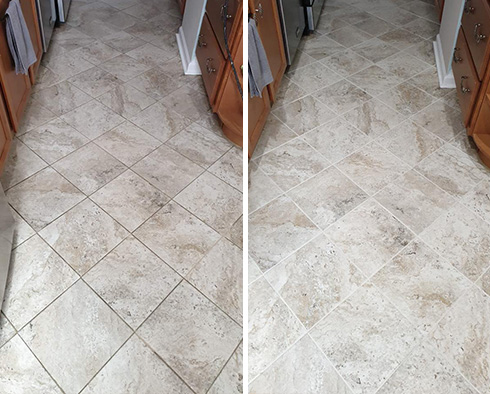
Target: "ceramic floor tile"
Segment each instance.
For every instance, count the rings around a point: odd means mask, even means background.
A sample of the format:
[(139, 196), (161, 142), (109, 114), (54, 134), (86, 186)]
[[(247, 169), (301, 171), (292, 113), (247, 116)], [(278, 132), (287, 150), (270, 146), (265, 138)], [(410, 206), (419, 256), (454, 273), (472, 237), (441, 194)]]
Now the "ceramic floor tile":
[(134, 232), (135, 236), (149, 248), (179, 273), (185, 275), (200, 261), (220, 238), (219, 234), (176, 203), (170, 202)]
[(126, 170), (124, 165), (102, 149), (92, 143), (90, 143), (55, 163), (53, 167), (61, 174), (83, 192), (87, 195), (90, 195)]
[(420, 89), (433, 96), (437, 98), (442, 98), (456, 89), (451, 89), (441, 88), (439, 82), (437, 70), (436, 66), (431, 66), (409, 80), (410, 83)]
[(155, 102), (155, 100), (131, 86), (126, 84), (122, 85), (119, 85), (99, 97), (98, 100), (118, 114), (126, 118), (130, 118), (143, 110)]
[(232, 144), (226, 139), (195, 123), (189, 126), (166, 142), (166, 144), (184, 156), (205, 168), (209, 167), (231, 148)]
[(487, 270), (487, 271), (476, 283), (489, 297), (490, 295), (490, 270)]
[(432, 3), (420, 1), (415, 1), (412, 3), (404, 3), (399, 6), (404, 9), (413, 13), (414, 14), (431, 21), (438, 23), (439, 21), (439, 13), (434, 4)]
[(431, 65), (435, 65), (434, 49), (433, 44), (433, 40), (425, 40), (410, 47), (404, 50), (405, 52), (410, 54)]
[(369, 67), (372, 63), (371, 61), (357, 54), (350, 49), (345, 49), (345, 50), (332, 54), (325, 58), (321, 60), (321, 62), (341, 75), (347, 77), (358, 72), (363, 69)]
[(240, 394), (244, 392), (243, 385), (243, 345), (241, 344), (234, 353), (208, 392), (208, 394), (218, 394), (223, 393), (236, 394)]
[(7, 319), (4, 315), (4, 313), (0, 314), (0, 349), (4, 345), (11, 339), (15, 336), (16, 332), (15, 329)]
[(208, 171), (220, 179), (224, 181), (238, 190), (243, 192), (243, 151), (237, 147), (234, 146), (214, 164), (210, 167)]
[(149, 43), (147, 43), (136, 48), (126, 53), (126, 55), (131, 57), (142, 63), (152, 67), (158, 67), (163, 65), (168, 60), (169, 60), (175, 56), (172, 52), (163, 50)]
[(142, 341), (135, 335), (128, 341), (104, 367), (82, 392), (84, 394), (93, 394), (107, 392), (117, 392), (131, 394), (164, 392), (170, 394), (191, 394), (192, 392), (176, 374)]
[(464, 376), (481, 392), (487, 391), (490, 383), (490, 375), (488, 361), (488, 355), (490, 351), (490, 335), (487, 329), (490, 317), (490, 298), (478, 288), (474, 287), (461, 297), (447, 315), (440, 321), (436, 330), (432, 335), (432, 340), (436, 345), (439, 351), (455, 364)]
[(490, 224), (489, 224), (463, 206), (457, 204), (449, 211), (440, 217), (419, 236), (424, 241), (443, 257), (445, 258), (472, 281), (476, 281), (481, 274), (490, 266)]
[(99, 68), (94, 67), (69, 79), (69, 82), (86, 93), (95, 98), (113, 89), (123, 82), (113, 75)]
[(394, 74), (376, 65), (373, 65), (357, 73), (350, 76), (348, 80), (366, 92), (373, 96), (377, 96), (386, 91), (396, 86), (403, 81), (402, 77)]
[[(188, 86), (183, 86), (169, 95), (168, 95), (161, 100), (162, 104), (180, 114), (194, 121), (197, 121), (203, 117), (209, 115), (211, 112), (209, 105), (209, 100), (207, 96), (203, 91), (194, 89)], [(179, 75), (183, 72), (180, 70)]]
[(332, 365), (308, 336), (305, 336), (276, 361), (273, 365), (252, 382), (250, 386), (249, 394), (291, 394), (300, 392), (304, 394), (315, 394), (327, 389), (333, 393), (340, 394), (348, 394), (352, 393), (346, 384), (338, 374)]
[(242, 297), (243, 291), (242, 280), (236, 280), (242, 278), (243, 274), (242, 251), (225, 238), (221, 238), (218, 242), (187, 276), (187, 280), (204, 294), (239, 324), (243, 324), (243, 308)]
[(18, 393), (33, 394), (41, 392), (47, 394), (61, 394), (62, 392), (22, 340), (18, 335), (17, 335), (4, 346), (0, 350), (0, 386), (5, 393)]
[(117, 56), (121, 55), (121, 53), (107, 45), (98, 40), (89, 46), (77, 49), (75, 52), (78, 52), (81, 58), (95, 65), (98, 65), (107, 61)]
[(357, 28), (351, 25), (346, 26), (327, 34), (327, 37), (337, 42), (347, 48), (364, 42), (373, 37), (364, 31)]
[(343, 80), (320, 90), (314, 94), (314, 97), (338, 114), (344, 113), (358, 106), (371, 98), (369, 94), (346, 80)]
[(408, 116), (413, 115), (427, 107), (434, 101), (434, 98), (408, 82), (404, 82), (396, 87), (380, 95), (379, 99), (392, 108), (398, 111), (403, 115)]
[(413, 231), (418, 234), (435, 221), (441, 215), (447, 211), (455, 202), (449, 195), (412, 169), (395, 180), (375, 195), (375, 199), (380, 203), (405, 224)]
[(399, 29), (390, 31), (380, 36), (379, 35), (379, 39), (387, 43), (392, 46), (402, 50), (407, 48), (422, 41), (422, 38), (413, 34), (407, 30), (401, 28)]
[(11, 262), (3, 307), (3, 311), (15, 327), (19, 330), (77, 280), (78, 276), (39, 236), (35, 235), (12, 252)]
[(37, 232), (71, 208), (84, 199), (83, 194), (54, 170), (50, 168), (46, 168), (30, 178), (8, 190), (6, 194), (10, 204)]
[(91, 201), (87, 199), (81, 203), (45, 228), (39, 233), (48, 244), (68, 263), (80, 274), (84, 274), (94, 265), (116, 246), (128, 235), (127, 231)]
[(59, 298), (19, 333), (45, 367), (66, 393), (78, 393), (129, 337), (132, 332), (115, 313), (83, 282), (79, 281)]
[[(101, 40), (103, 43), (120, 52), (124, 54), (145, 44), (146, 42), (126, 32), (122, 31), (113, 31), (112, 33), (103, 36)], [(126, 70), (125, 72), (123, 68), (118, 68), (118, 77), (124, 75), (128, 77), (132, 76), (136, 76), (135, 74), (137, 70), (133, 67), (134, 63), (128, 60), (126, 56), (122, 55), (121, 59), (124, 59), (124, 62), (127, 62), (132, 70)], [(100, 33), (96, 35), (101, 37)], [(145, 65), (148, 69), (149, 67)], [(118, 58), (117, 57), (111, 60)], [(138, 62), (140, 65), (142, 64)]]
[(34, 93), (57, 84), (65, 80), (66, 78), (60, 74), (54, 72), (48, 68), (40, 64), (38, 70), (38, 74), (36, 78), (36, 84), (32, 88), (32, 92)]
[(183, 281), (139, 329), (138, 333), (169, 365), (176, 372), (185, 380), (196, 393), (206, 393), (240, 341), (242, 329), (207, 299), (188, 284)]
[(130, 170), (128, 170), (100, 189), (91, 196), (91, 199), (127, 229), (133, 231), (160, 209), (169, 201), (169, 197), (136, 174)]
[(61, 118), (62, 119), (88, 138), (92, 140), (96, 138), (120, 124), (124, 122), (124, 118), (119, 115), (101, 103), (95, 100), (93, 100), (63, 115)]
[(32, 228), (16, 211), (11, 208), (11, 212), (14, 220), (15, 226), (13, 239), (12, 244), (13, 248), (15, 248), (31, 237), (36, 232)]
[(415, 236), (407, 228), (375, 201), (368, 200), (332, 225), (326, 232), (333, 242), (346, 254), (347, 258), (359, 267), (365, 275), (369, 276), (373, 274), (411, 241)]
[(429, 68), (428, 64), (411, 55), (403, 52), (392, 56), (381, 61), (378, 64), (382, 69), (395, 75), (401, 78), (406, 79), (413, 77), (415, 81), (419, 78), (414, 76)]
[(475, 162), (481, 162), (478, 154), (478, 148), (475, 143), (473, 139), (467, 135), (467, 131), (463, 130), (457, 137), (450, 141), (450, 144), (457, 148), (468, 155)]
[(287, 193), (290, 198), (321, 228), (326, 228), (361, 203), (368, 197), (366, 193), (353, 183), (344, 175), (334, 167), (329, 168), (310, 179)]
[[(110, 73), (122, 81), (126, 82), (149, 70), (151, 67), (133, 58), (123, 54), (115, 57), (99, 65), (100, 68)], [(112, 46), (109, 42), (103, 42)]]
[(477, 187), (472, 190), (465, 196), (464, 201), (464, 205), (490, 223), (490, 180), (486, 179), (476, 186)]
[(256, 162), (262, 171), (267, 175), (282, 189), (286, 191), (294, 187), (318, 173), (328, 166), (329, 162), (309, 145), (301, 139), (295, 139), (256, 159)]
[(295, 342), (305, 333), (305, 329), (264, 278), (260, 278), (249, 286), (249, 319), (248, 324), (249, 346), (249, 370), (248, 370), (250, 381), (262, 372), (279, 356)]
[(33, 100), (29, 100), (27, 105), (24, 111), (19, 127), (17, 131), (17, 137), (37, 127), (54, 119), (56, 116), (54, 113), (47, 109), (37, 102)]
[(308, 93), (311, 93), (320, 89), (321, 88), (339, 81), (342, 77), (334, 71), (318, 62), (296, 69), (288, 74), (289, 79), (297, 84)]
[[(267, 119), (254, 151), (253, 157), (257, 157), (272, 150), (277, 147), (289, 141), (297, 136), (291, 129), (282, 122), (279, 119), (275, 114), (270, 114)], [(287, 110), (284, 110), (283, 114), (287, 114)]]
[(306, 95), (306, 91), (299, 86), (295, 83), (290, 80), (287, 76), (283, 76), (281, 83), (275, 97), (276, 106), (281, 106), (287, 104), (300, 98)]
[(125, 240), (112, 251), (84, 276), (84, 279), (99, 296), (135, 330), (158, 306), (180, 281), (180, 276), (135, 238), (131, 237)]
[(291, 129), (296, 134), (300, 135), (336, 117), (336, 115), (318, 100), (311, 96), (307, 96), (278, 108), (273, 111), (273, 114)]
[(144, 73), (129, 81), (128, 84), (134, 87), (156, 100), (159, 100), (177, 90), (182, 85), (177, 81), (176, 81), (170, 76), (165, 74), (164, 69), (156, 67)]
[(373, 284), (394, 304), (401, 313), (424, 332), (429, 332), (433, 330), (436, 324), (450, 308), (453, 303), (466, 291), (470, 288), (471, 283), (449, 263), (441, 259), (437, 254), (421, 241), (416, 240), (380, 270), (372, 279)]
[[(85, 60), (75, 51), (71, 52), (63, 51), (65, 52), (59, 52), (49, 60), (49, 51), (42, 60), (44, 65), (53, 73), (49, 75), (45, 75), (51, 82), (56, 81), (60, 82), (89, 69), (93, 67), (93, 64)], [(44, 81), (44, 85), (46, 85), (48, 81)]]
[(350, 386), (354, 393), (363, 393), (370, 394), (376, 392), (401, 363), (421, 338), (414, 327), (371, 285), (365, 285), (318, 324), (311, 333), (312, 338), (316, 342)]
[(39, 91), (32, 94), (33, 99), (44, 104), (41, 104), (58, 116), (62, 115), (91, 100), (91, 97), (73, 85), (66, 81), (64, 81), (56, 85)]
[(383, 41), (377, 38), (372, 39), (364, 42), (352, 48), (353, 51), (359, 55), (375, 63), (380, 61), (399, 52), (399, 50)]
[(405, 25), (404, 28), (405, 29), (413, 34), (417, 35), (425, 39), (435, 39), (436, 35), (438, 34), (440, 29), (440, 25), (423, 18), (418, 19), (413, 21)]
[(311, 56), (300, 50), (306, 41), (304, 41), (299, 44), (298, 50), (290, 66), (285, 75), (287, 76), (289, 71), (290, 72), (301, 67), (314, 63), (317, 60)]
[(305, 244), (314, 237), (319, 234), (320, 230), (300, 211), (289, 197), (282, 196), (252, 213), (249, 218), (249, 253), (263, 271), (267, 270), (277, 264), (291, 253)]
[(249, 165), (248, 197), (248, 202), (249, 212), (252, 212), (279, 196), (282, 192), (280, 188), (266, 175), (262, 172), (254, 162), (250, 162)]
[(412, 121), (408, 120), (395, 127), (377, 140), (379, 144), (388, 150), (409, 165), (414, 166), (441, 147), (445, 143), (441, 139), (437, 137)]
[[(308, 38), (304, 41), (304, 45), (302, 47), (302, 51), (313, 58), (319, 60), (331, 54), (345, 49), (345, 47), (337, 42), (331, 39), (326, 36), (321, 36), (308, 39)], [(329, 73), (331, 78), (337, 75), (330, 70)], [(316, 69), (312, 67), (309, 70), (309, 72)], [(317, 69), (318, 72), (322, 69)]]
[(437, 101), (420, 112), (413, 117), (414, 121), (443, 139), (449, 141), (460, 133), (465, 127), (462, 121), (462, 116), (461, 112), (447, 105), (440, 101)]
[(379, 18), (373, 16), (369, 16), (369, 17), (353, 25), (357, 28), (360, 29), (373, 36), (379, 36), (395, 29), (395, 26)]
[(34, 129), (20, 137), (23, 142), (48, 163), (52, 163), (60, 159), (89, 142), (88, 139), (60, 118), (58, 118)]

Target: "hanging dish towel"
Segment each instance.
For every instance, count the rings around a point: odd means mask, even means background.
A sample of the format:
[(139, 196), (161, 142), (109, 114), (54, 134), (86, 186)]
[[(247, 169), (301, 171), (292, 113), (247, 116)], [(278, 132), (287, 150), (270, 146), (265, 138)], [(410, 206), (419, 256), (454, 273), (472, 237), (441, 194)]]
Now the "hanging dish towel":
[(27, 74), (30, 66), (35, 63), (37, 59), (35, 54), (30, 36), (21, 8), (19, 0), (11, 0), (6, 11), (6, 32), (9, 48), (14, 61), (16, 74)]
[(249, 60), (248, 58), (249, 74), (249, 88), (251, 97), (262, 97), (262, 92), (265, 86), (273, 82), (273, 78), (265, 50), (257, 30), (255, 21), (251, 18), (249, 21), (248, 30), (248, 52)]

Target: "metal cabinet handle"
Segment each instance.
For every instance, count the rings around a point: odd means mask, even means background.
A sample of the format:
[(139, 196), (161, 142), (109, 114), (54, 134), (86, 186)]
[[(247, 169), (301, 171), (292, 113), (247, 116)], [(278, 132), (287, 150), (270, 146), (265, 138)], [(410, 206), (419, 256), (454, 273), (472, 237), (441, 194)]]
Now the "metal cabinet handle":
[(210, 74), (216, 71), (216, 69), (212, 67), (210, 63), (213, 61), (213, 58), (207, 58), (206, 61), (206, 69), (208, 74)]
[(261, 3), (259, 3), (257, 8), (255, 9), (255, 13), (260, 15), (261, 18), (263, 18), (263, 8)]
[[(223, 19), (224, 7), (224, 3), (221, 7), (221, 9), (220, 14)], [(226, 17), (226, 19), (231, 19), (233, 16), (229, 14), (227, 14)]]
[(475, 9), (475, 8), (467, 4), (471, 1), (470, 0), (466, 0), (465, 2), (464, 13), (468, 14), (473, 13), (474, 13)]
[(472, 91), (468, 88), (464, 87), (464, 83), (463, 85), (464, 80), (468, 79), (468, 77), (466, 76), (461, 76), (460, 85), (460, 89), (463, 94), (469, 93)]
[(462, 61), (463, 59), (460, 57), (458, 57), (456, 52), (460, 50), (460, 48), (456, 48), (458, 47), (454, 48), (453, 61), (456, 63), (458, 63)]
[(205, 36), (201, 34), (198, 37), (198, 44), (197, 42), (198, 47), (206, 47), (207, 45), (207, 43), (200, 40)]
[(478, 31), (481, 26), (481, 24), (480, 23), (476, 23), (474, 29), (474, 38), (477, 44), (478, 44), (483, 40), (487, 37), (483, 34), (479, 34)]

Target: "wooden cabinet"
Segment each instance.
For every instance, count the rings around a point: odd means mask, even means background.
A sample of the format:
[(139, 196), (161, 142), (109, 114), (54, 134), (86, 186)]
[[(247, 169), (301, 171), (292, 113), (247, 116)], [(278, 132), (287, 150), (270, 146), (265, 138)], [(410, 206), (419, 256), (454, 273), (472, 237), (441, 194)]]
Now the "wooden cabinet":
[(177, 0), (178, 5), (183, 16), (184, 12), (186, 3), (186, 0)]
[(255, 148), (260, 137), (268, 116), (271, 110), (271, 103), (267, 89), (264, 89), (262, 97), (249, 98), (248, 105), (249, 115), (248, 119), (249, 145), (249, 156), (251, 156)]
[(12, 132), (3, 96), (0, 92), (0, 174), (1, 174), (7, 158), (12, 138)]

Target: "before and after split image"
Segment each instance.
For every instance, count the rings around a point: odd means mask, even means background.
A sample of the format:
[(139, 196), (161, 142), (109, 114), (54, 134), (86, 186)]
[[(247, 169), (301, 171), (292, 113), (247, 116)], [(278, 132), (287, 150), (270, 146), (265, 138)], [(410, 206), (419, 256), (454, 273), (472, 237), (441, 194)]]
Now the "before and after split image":
[(490, 0), (0, 0), (0, 394), (490, 394)]

